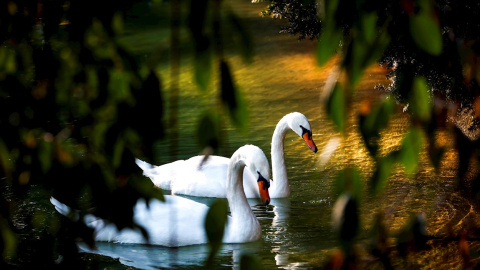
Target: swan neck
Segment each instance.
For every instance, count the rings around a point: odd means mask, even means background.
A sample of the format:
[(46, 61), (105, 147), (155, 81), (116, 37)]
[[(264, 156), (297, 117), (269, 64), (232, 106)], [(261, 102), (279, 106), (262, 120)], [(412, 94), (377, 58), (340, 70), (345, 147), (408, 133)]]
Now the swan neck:
[(285, 117), (280, 120), (275, 129), (272, 138), (271, 154), (272, 164), (272, 173), (273, 181), (272, 185), (270, 189), (270, 196), (281, 197), (287, 197), (290, 193), (290, 186), (289, 186), (284, 154), (284, 140), (287, 132), (290, 128), (288, 125), (286, 117)]
[(241, 157), (236, 156), (232, 157), (228, 168), (227, 179), (227, 198), (232, 216), (233, 222), (240, 222), (247, 217), (255, 217), (249, 205), (244, 191), (243, 182), (243, 173), (245, 165), (244, 161)]

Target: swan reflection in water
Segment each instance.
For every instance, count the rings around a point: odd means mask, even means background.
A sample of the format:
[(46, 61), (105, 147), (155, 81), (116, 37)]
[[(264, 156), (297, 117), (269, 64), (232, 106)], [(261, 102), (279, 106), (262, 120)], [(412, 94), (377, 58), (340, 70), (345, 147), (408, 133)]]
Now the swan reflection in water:
[[(131, 244), (119, 244), (104, 242), (97, 244), (97, 251), (88, 250), (89, 253), (94, 253), (119, 259), (122, 264), (140, 269), (151, 270), (155, 270), (168, 268), (177, 269), (197, 269), (204, 266), (204, 264), (207, 259), (210, 249), (208, 245), (197, 245), (174, 248), (159, 246), (155, 246)], [(217, 269), (240, 269), (239, 265), (242, 254), (247, 253), (252, 254), (254, 251), (259, 249), (260, 242), (254, 242), (243, 244), (223, 244), (217, 255), (216, 263)]]
[(267, 236), (267, 240), (271, 242), (271, 251), (274, 255), (275, 264), (279, 267), (286, 267), (289, 263), (289, 247), (290, 246), (286, 245), (289, 217), (290, 219), (291, 203), (290, 198), (279, 198), (275, 199), (272, 199), (271, 204), (273, 207), (273, 218), (271, 221), (271, 226), (269, 226), (266, 233)]

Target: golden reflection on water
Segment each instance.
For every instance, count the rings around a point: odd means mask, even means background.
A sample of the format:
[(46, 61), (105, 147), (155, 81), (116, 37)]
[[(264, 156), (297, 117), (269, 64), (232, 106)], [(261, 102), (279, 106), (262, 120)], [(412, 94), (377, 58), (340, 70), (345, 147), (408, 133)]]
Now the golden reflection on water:
[[(456, 186), (456, 173), (458, 165), (458, 153), (455, 151), (452, 128), (435, 132), (433, 141), (437, 146), (444, 147), (446, 151), (436, 171), (430, 160), (426, 149), (427, 145), (424, 145), (420, 156), (418, 172), (414, 175), (407, 175), (404, 169), (401, 165), (394, 166), (392, 174), (384, 191), (377, 197), (371, 196), (368, 192), (368, 182), (373, 173), (374, 167), (374, 161), (370, 156), (363, 143), (358, 126), (358, 109), (362, 99), (366, 99), (372, 102), (383, 97), (379, 90), (373, 90), (373, 86), (379, 83), (384, 77), (382, 67), (371, 67), (369, 75), (361, 84), (356, 95), (349, 120), (349, 130), (342, 136), (341, 144), (338, 149), (324, 169), (339, 169), (352, 166), (359, 168), (363, 174), (365, 190), (361, 205), (362, 228), (365, 233), (373, 224), (377, 213), (384, 213), (385, 223), (391, 237), (390, 244), (395, 244), (394, 236), (401, 230), (414, 214), (425, 213), (427, 225), (427, 231), (428, 235), (444, 236), (454, 232), (458, 232), (465, 228), (465, 222), (472, 222), (470, 216), (477, 216), (470, 204), (454, 191)], [(393, 151), (399, 150), (403, 139), (409, 127), (409, 115), (401, 111), (401, 105), (398, 105), (396, 113), (387, 127), (382, 131), (379, 141), (379, 155), (384, 156)], [(448, 244), (435, 248), (431, 253), (421, 252), (414, 257), (419, 265), (437, 266), (458, 265), (462, 262), (458, 256), (450, 254), (457, 251), (454, 245)], [(436, 256), (449, 256), (447, 265), (444, 260), (428, 261)], [(456, 209), (459, 205), (463, 209)]]

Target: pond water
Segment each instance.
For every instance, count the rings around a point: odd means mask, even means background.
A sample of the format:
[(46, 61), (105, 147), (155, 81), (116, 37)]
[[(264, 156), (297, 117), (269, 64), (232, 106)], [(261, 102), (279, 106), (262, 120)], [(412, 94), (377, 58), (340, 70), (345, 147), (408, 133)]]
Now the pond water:
[[(336, 64), (335, 60), (325, 67), (320, 68), (316, 65), (313, 42), (307, 40), (297, 41), (296, 37), (278, 33), (282, 21), (259, 17), (260, 10), (268, 3), (252, 4), (249, 0), (236, 1), (228, 0), (223, 3), (230, 6), (234, 12), (240, 16), (251, 33), (255, 44), (255, 55), (253, 63), (244, 63), (239, 55), (229, 51), (226, 59), (231, 66), (236, 83), (246, 98), (250, 115), (248, 131), (244, 134), (239, 132), (227, 120), (224, 128), (227, 140), (222, 146), (221, 155), (229, 156), (239, 147), (245, 144), (253, 144), (259, 146), (270, 160), (270, 143), (275, 126), (283, 115), (295, 111), (303, 113), (309, 120), (313, 130), (313, 138), (319, 150), (317, 154), (312, 153), (301, 139), (293, 132), (288, 133), (285, 140), (285, 155), (292, 196), (284, 199), (273, 199), (269, 207), (261, 206), (257, 200), (248, 200), (262, 227), (262, 237), (258, 242), (243, 244), (223, 245), (216, 259), (218, 269), (238, 268), (239, 257), (243, 253), (254, 254), (267, 269), (305, 269), (322, 267), (332, 250), (340, 246), (331, 225), (331, 211), (336, 199), (335, 188), (335, 176), (340, 169), (351, 166), (359, 167), (365, 183), (373, 168), (371, 159), (362, 143), (355, 121), (357, 105), (364, 99), (374, 100), (382, 94), (373, 88), (380, 83), (387, 83), (385, 77), (386, 71), (376, 66), (369, 69), (359, 87), (347, 132), (343, 137), (336, 132), (325, 112), (321, 99), (322, 91), (330, 71)], [(428, 163), (420, 169), (417, 179), (407, 178), (400, 167), (393, 175), (384, 197), (377, 199), (365, 195), (361, 201), (362, 235), (370, 226), (376, 209), (386, 209), (389, 228), (398, 229), (412, 213), (431, 211), (433, 199), (451, 182), (452, 175), (443, 174), (442, 185), (437, 185)], [(99, 253), (121, 258), (122, 263), (143, 269), (176, 268), (182, 269), (197, 268), (203, 264), (209, 252), (208, 245), (201, 245), (177, 248), (168, 248), (156, 246), (126, 245), (99, 243)], [(174, 153), (175, 158), (184, 159), (200, 153), (195, 137), (196, 124), (202, 112), (215, 103), (217, 95), (215, 90), (203, 93), (194, 85), (190, 58), (182, 58), (179, 86), (180, 90), (178, 120), (180, 134), (178, 151)], [(388, 133), (383, 135), (382, 148), (390, 150), (397, 148), (406, 129), (407, 118), (400, 111), (392, 122)], [(152, 44), (138, 44), (150, 35), (165, 35), (164, 29), (149, 27), (142, 31), (131, 31), (124, 40), (134, 43), (140, 55), (154, 48), (161, 38), (153, 39)], [(168, 149), (169, 141), (158, 146), (159, 155), (158, 166), (173, 159)], [(331, 139), (340, 141), (340, 145), (327, 162), (321, 160), (322, 152), (329, 148)], [(166, 88), (169, 84), (169, 71), (166, 65), (159, 70)], [(209, 204), (211, 199), (191, 198)], [(164, 89), (164, 97), (168, 97), (169, 91)]]

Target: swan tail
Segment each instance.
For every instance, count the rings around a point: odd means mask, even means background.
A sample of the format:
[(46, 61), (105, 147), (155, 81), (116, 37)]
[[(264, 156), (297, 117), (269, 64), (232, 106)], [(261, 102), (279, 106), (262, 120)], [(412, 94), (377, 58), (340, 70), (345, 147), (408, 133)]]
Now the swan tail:
[(151, 164), (146, 162), (139, 159), (136, 159), (136, 163), (143, 171), (143, 175), (150, 178), (151, 180), (155, 182), (155, 178), (164, 178), (162, 174), (163, 174), (164, 168), (168, 166), (168, 163), (167, 166), (155, 166)]
[(50, 200), (50, 202), (54, 205), (56, 210), (61, 214), (65, 216), (69, 214), (71, 211), (70, 207), (62, 203), (53, 197), (51, 197)]
[(51, 196), (50, 201), (55, 208), (57, 212), (58, 212), (64, 216), (72, 218), (74, 221), (78, 221), (79, 217), (78, 213), (72, 209), (68, 206), (62, 203), (53, 197), (52, 198)]
[[(50, 201), (55, 207), (55, 208), (60, 214), (69, 218), (73, 221), (75, 222), (79, 221), (80, 217), (80, 211), (73, 209), (70, 207), (62, 203), (53, 197), (52, 198), (51, 196)], [(92, 214), (87, 214), (82, 218), (83, 223), (89, 227), (94, 229), (98, 227), (103, 227), (105, 223), (102, 219), (99, 218)]]
[(146, 162), (139, 159), (135, 159), (136, 164), (144, 171), (148, 170), (152, 168), (154, 167), (150, 164)]
[(180, 167), (178, 166), (185, 162), (184, 160), (180, 160), (159, 166), (153, 165), (139, 159), (136, 159), (136, 163), (143, 171), (143, 175), (151, 179), (154, 185), (162, 189), (171, 190), (172, 179), (176, 179), (177, 172), (175, 171)]

